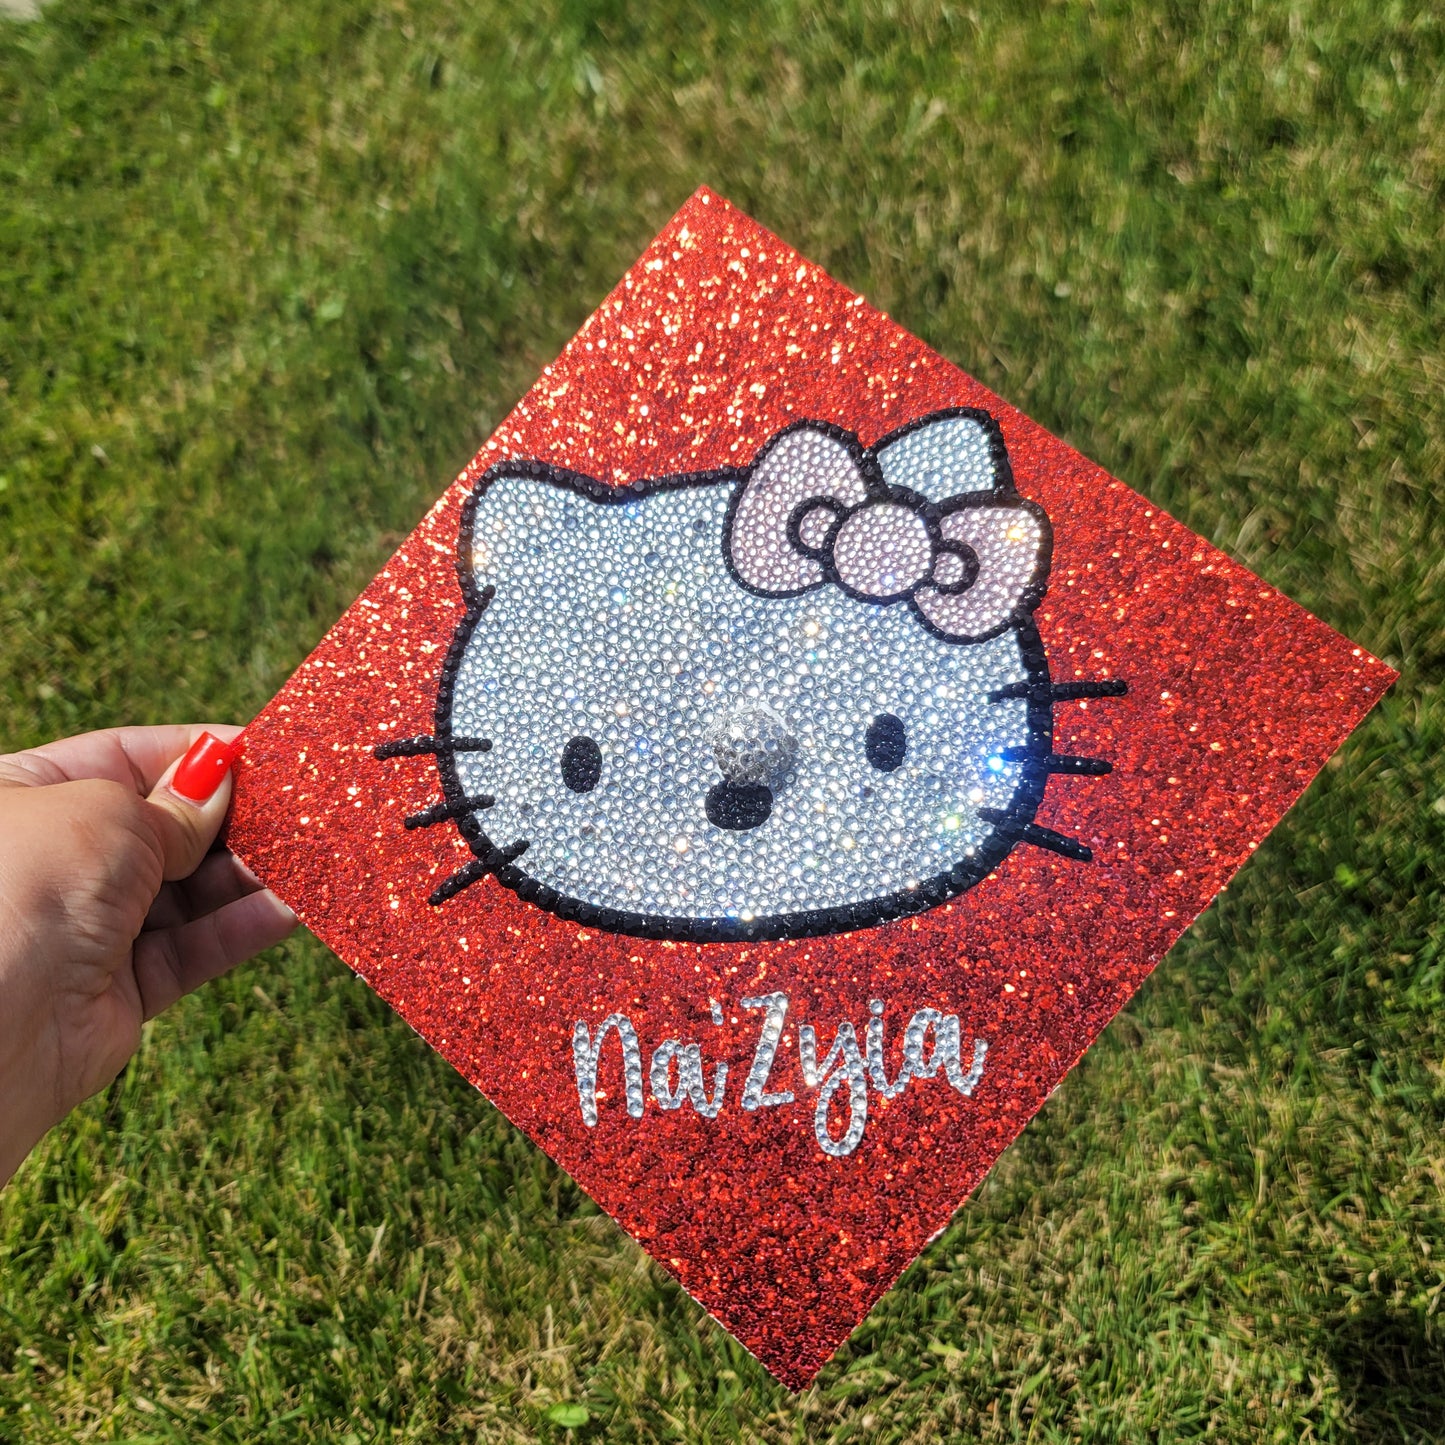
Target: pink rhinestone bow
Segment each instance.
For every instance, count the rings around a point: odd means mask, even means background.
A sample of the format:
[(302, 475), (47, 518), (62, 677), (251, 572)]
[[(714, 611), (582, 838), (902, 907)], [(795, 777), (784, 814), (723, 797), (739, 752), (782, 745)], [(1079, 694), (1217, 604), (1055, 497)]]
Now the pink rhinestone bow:
[(990, 415), (970, 408), (932, 413), (865, 449), (853, 434), (821, 422), (801, 422), (777, 434), (759, 453), (732, 503), (724, 539), (732, 569), (744, 586), (767, 596), (794, 596), (832, 581), (857, 600), (884, 605), (907, 601), (931, 630), (953, 642), (981, 642), (1005, 630), (1030, 612), (1045, 592), (1052, 538), (1046, 513), (1017, 494), (999, 428)]

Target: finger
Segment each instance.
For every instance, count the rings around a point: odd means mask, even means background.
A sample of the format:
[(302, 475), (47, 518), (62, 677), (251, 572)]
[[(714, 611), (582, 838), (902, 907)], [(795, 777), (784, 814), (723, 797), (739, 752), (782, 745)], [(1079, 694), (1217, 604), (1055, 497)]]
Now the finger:
[(263, 889), (230, 903), (212, 913), (174, 927), (141, 933), (134, 946), (134, 969), (145, 1018), (149, 1020), (193, 990), (288, 936), (297, 925), (296, 915), (272, 893)]
[(231, 745), (203, 732), (183, 758), (168, 768), (147, 799), (148, 813), (163, 856), (163, 876), (166, 882), (186, 878), (198, 868), (222, 827), (231, 796), (230, 766), (234, 756)]
[(264, 886), (236, 856), (226, 851), (208, 853), (193, 873), (185, 878), (163, 885), (145, 920), (144, 929), (149, 930), (175, 926), (212, 912), (238, 899), (260, 890)]
[(231, 743), (242, 730), (233, 724), (179, 724), (150, 727), (130, 727), (102, 730), (53, 741), (22, 752), (0, 756), (0, 783), (33, 786), (88, 779), (102, 779), (131, 785), (141, 795), (149, 794), (175, 759), (183, 755), (203, 733), (208, 732)]

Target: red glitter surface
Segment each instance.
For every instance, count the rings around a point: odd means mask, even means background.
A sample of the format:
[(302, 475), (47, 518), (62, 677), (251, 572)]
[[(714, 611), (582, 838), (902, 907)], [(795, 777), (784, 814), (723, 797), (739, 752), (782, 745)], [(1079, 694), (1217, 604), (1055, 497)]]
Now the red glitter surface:
[[(431, 1045), (532, 1137), (787, 1385), (801, 1389), (950, 1216), (1183, 930), (1243, 862), (1394, 677), (1392, 672), (982, 387), (718, 197), (701, 190), (679, 212), (244, 736), (230, 844)], [(799, 417), (839, 423), (869, 443), (918, 415), (958, 404), (985, 408), (999, 418), (1020, 492), (1048, 510), (1056, 538), (1049, 592), (1035, 614), (1055, 680), (1126, 678), (1129, 696), (1056, 705), (1054, 750), (1112, 760), (1108, 778), (1053, 777), (1037, 820), (1092, 847), (1092, 864), (1020, 845), (990, 877), (949, 905), (859, 933), (794, 941), (695, 945), (615, 936), (549, 915), (487, 879), (438, 909), (427, 893), (472, 858), (455, 828), (405, 832), (401, 820), (440, 797), (432, 758), (375, 760), (377, 743), (431, 731), (440, 665), (464, 608), (453, 569), (461, 503), (481, 472), (501, 458), (533, 458), (616, 481), (746, 463), (771, 434)], [(812, 1023), (825, 1050), (846, 1018), (863, 1038), (870, 998), (886, 999), (890, 1075), (908, 1017), (921, 1006), (959, 1014), (964, 1040), (988, 1039), (987, 1069), (970, 1099), (937, 1076), (887, 1102), (870, 1091), (867, 1131), (852, 1155), (828, 1158), (813, 1139), (814, 1099), (798, 1068), (797, 1024)], [(597, 1127), (583, 1124), (573, 1066), (572, 1027), (620, 1010), (636, 1025), (644, 1061), (665, 1037), (699, 1041), (706, 1069), (729, 1062), (728, 1100), (715, 1120), (648, 1102), (640, 1120), (624, 1111), (617, 1039), (602, 1056)], [(738, 1001), (781, 989), (792, 1005), (769, 1088), (794, 1090), (794, 1104), (745, 1112), (736, 1106), (760, 1024)]]

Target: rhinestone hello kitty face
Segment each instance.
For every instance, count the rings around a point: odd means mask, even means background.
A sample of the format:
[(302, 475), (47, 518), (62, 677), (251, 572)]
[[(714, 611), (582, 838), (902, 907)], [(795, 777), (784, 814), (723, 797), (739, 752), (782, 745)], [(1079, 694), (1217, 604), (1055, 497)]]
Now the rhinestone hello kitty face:
[(1032, 822), (1050, 771), (1107, 772), (1107, 763), (1051, 754), (1052, 701), (1122, 690), (1111, 684), (1053, 686), (1031, 613), (1047, 585), (1051, 530), (1042, 510), (1016, 493), (998, 425), (982, 411), (954, 410), (932, 414), (866, 448), (852, 434), (822, 423), (801, 422), (771, 437), (748, 467), (635, 482), (620, 489), (534, 462), (501, 462), (484, 476), (466, 505), (457, 566), (469, 607), (443, 667), (435, 735), (382, 745), (377, 756), (434, 755), (445, 798), (407, 826), (456, 822), (476, 859), (431, 894), (438, 905), (487, 875), (553, 913), (620, 933), (699, 940), (806, 936), (863, 927), (934, 906), (972, 886), (1022, 840), (1085, 859), (1089, 850)]

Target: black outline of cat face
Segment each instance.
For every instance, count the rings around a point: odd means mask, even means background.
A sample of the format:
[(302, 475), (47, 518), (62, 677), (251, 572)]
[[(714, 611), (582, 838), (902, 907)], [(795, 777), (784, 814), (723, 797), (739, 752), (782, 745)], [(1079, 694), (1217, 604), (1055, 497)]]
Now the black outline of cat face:
[[(520, 897), (568, 921), (631, 936), (698, 942), (744, 941), (810, 937), (850, 931), (921, 913), (961, 895), (997, 868), (1019, 842), (1031, 843), (1084, 862), (1092, 858), (1088, 847), (1033, 823), (1051, 772), (1105, 774), (1110, 765), (1102, 760), (1058, 757), (1052, 753), (1052, 706), (1067, 698), (1123, 695), (1123, 682), (1053, 684), (1032, 612), (1045, 592), (1053, 537), (1046, 514), (1016, 492), (1000, 430), (993, 416), (973, 408), (949, 408), (923, 416), (865, 448), (854, 433), (828, 423), (800, 420), (774, 434), (747, 467), (677, 474), (612, 486), (587, 475), (536, 461), (502, 461), (484, 472), (463, 505), (456, 565), (467, 612), (455, 630), (442, 668), (436, 703), (434, 736), (381, 745), (377, 757), (434, 755), (445, 802), (407, 821), (410, 828), (453, 819), (475, 859), (438, 887), (429, 900), (438, 906), (489, 874)], [(528, 845), (524, 838), (501, 846), (485, 833), (480, 819), (494, 799), (467, 796), (456, 767), (456, 754), (489, 750), (488, 739), (454, 737), (451, 728), (454, 691), (466, 649), (497, 589), (478, 584), (472, 563), (476, 509), (493, 484), (505, 478), (541, 481), (597, 506), (618, 506), (663, 492), (722, 485), (734, 486), (722, 537), (728, 572), (736, 584), (754, 595), (773, 596), (745, 583), (730, 558), (731, 528), (739, 497), (753, 472), (782, 438), (801, 429), (825, 433), (848, 449), (868, 491), (868, 502), (895, 499), (923, 515), (937, 541), (937, 518), (964, 506), (1004, 503), (1028, 510), (1040, 525), (1039, 560), (1010, 617), (980, 637), (961, 642), (932, 625), (907, 593), (892, 599), (859, 598), (874, 605), (891, 605), (906, 598), (918, 624), (955, 646), (966, 646), (1015, 629), (1026, 678), (990, 695), (990, 701), (1023, 700), (1026, 706), (1027, 744), (1009, 750), (1009, 761), (1022, 762), (1022, 774), (1008, 809), (979, 811), (992, 830), (975, 854), (909, 889), (857, 903), (752, 918), (692, 918), (618, 910), (569, 897), (532, 877), (516, 864)], [(984, 429), (995, 468), (994, 487), (935, 502), (913, 490), (886, 483), (877, 455), (904, 436), (950, 418), (970, 418)], [(856, 598), (822, 557), (826, 585), (837, 585)], [(830, 500), (822, 497), (797, 507), (789, 526), (809, 507)]]

